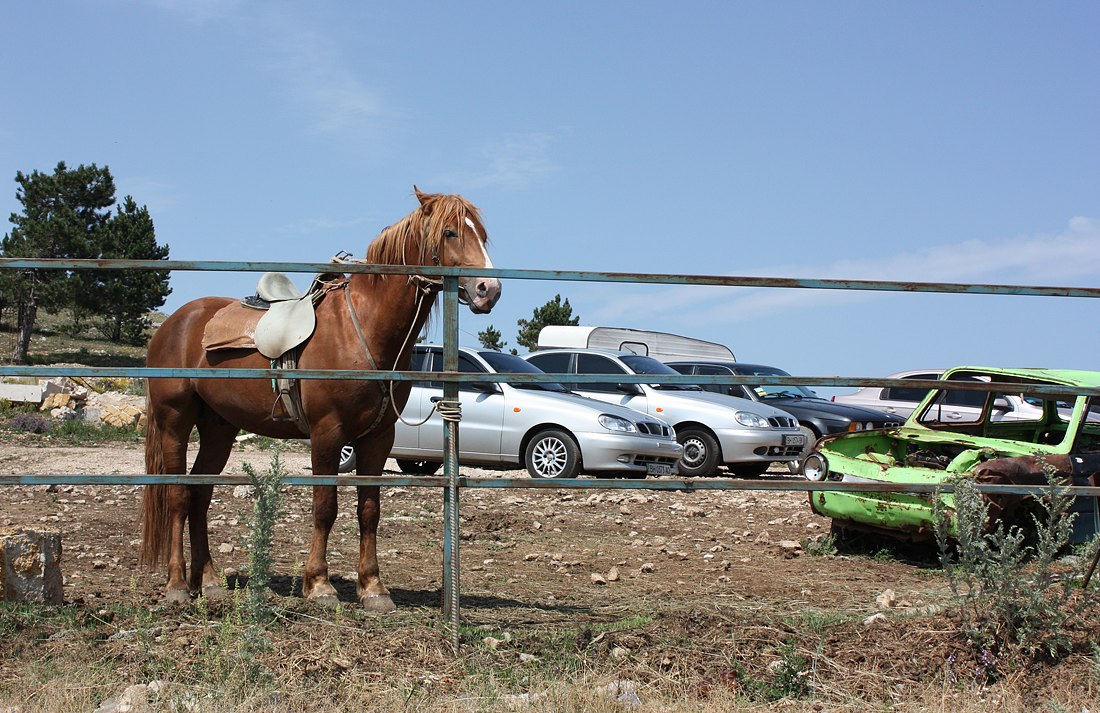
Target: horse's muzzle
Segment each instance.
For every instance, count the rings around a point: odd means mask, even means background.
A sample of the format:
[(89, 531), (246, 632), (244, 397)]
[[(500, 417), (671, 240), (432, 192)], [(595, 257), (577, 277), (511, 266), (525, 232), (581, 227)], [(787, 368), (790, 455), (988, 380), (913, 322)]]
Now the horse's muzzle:
[(477, 314), (490, 313), (500, 297), (501, 291), (501, 284), (498, 278), (472, 278), (471, 284), (467, 283), (462, 286), (467, 298), (470, 310)]

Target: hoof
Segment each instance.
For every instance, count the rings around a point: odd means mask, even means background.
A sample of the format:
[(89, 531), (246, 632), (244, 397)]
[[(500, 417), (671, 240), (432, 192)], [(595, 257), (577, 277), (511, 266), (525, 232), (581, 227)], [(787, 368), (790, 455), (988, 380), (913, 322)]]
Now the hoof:
[(203, 596), (209, 601), (214, 602), (219, 602), (227, 600), (227, 592), (225, 588), (219, 585), (210, 585), (208, 586), (204, 586), (201, 591)]
[(389, 595), (368, 595), (360, 598), (360, 603), (364, 609), (374, 612), (385, 613), (396, 611), (397, 608)]
[(165, 602), (169, 604), (185, 604), (190, 602), (190, 592), (186, 589), (168, 589), (165, 594)]
[(338, 596), (332, 593), (326, 593), (308, 597), (307, 600), (326, 608), (336, 608), (340, 604)]

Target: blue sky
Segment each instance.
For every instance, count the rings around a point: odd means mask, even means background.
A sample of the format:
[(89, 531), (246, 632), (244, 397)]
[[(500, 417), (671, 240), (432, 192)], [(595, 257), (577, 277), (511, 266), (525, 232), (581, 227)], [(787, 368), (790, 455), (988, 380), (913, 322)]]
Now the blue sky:
[[(0, 130), (0, 211), (17, 212), (15, 173), (94, 163), (111, 167), (120, 193), (147, 205), (173, 259), (324, 261), (341, 249), (360, 255), (377, 232), (415, 208), (412, 189), (461, 193), (482, 209), (497, 267), (848, 279), (880, 279), (1100, 287), (1100, 3), (644, 2), (289, 3), (206, 0), (60, 0), (7, 5), (0, 15), (3, 103)], [(893, 371), (967, 363), (1100, 369), (1096, 302), (1080, 299), (560, 283), (510, 280), (493, 315), (461, 314), (464, 344), (492, 323), (514, 347), (517, 320), (560, 292), (584, 323), (677, 332), (729, 344), (741, 360), (770, 363), (802, 376), (883, 376)], [(242, 295), (254, 286), (257, 275), (177, 273), (167, 310), (204, 294)]]

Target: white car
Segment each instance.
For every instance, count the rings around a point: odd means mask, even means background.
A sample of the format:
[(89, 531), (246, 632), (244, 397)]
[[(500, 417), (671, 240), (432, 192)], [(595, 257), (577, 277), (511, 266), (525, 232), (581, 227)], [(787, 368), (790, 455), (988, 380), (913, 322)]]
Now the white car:
[[(833, 396), (832, 400), (837, 403), (879, 409), (904, 420), (912, 414), (929, 390), (917, 387), (889, 387), (871, 386), (862, 388), (851, 394)], [(947, 391), (934, 408), (927, 411), (921, 420), (930, 423), (970, 422), (976, 419), (985, 398), (984, 391)], [(999, 393), (992, 406), (991, 421), (1013, 421), (1036, 420), (1042, 417), (1042, 400), (1025, 394)], [(912, 380), (939, 380), (945, 369), (923, 369), (896, 373), (884, 378)], [(1066, 403), (1063, 408), (1068, 411), (1072, 404)], [(1094, 420), (1097, 416), (1091, 413), (1088, 420)]]
[(763, 474), (773, 462), (790, 462), (798, 459), (807, 441), (796, 418), (788, 413), (765, 404), (727, 395), (712, 393), (691, 385), (631, 384), (615, 382), (614, 375), (643, 374), (681, 376), (675, 370), (654, 358), (627, 352), (595, 349), (541, 348), (523, 357), (544, 372), (559, 374), (608, 374), (610, 381), (602, 383), (571, 383), (565, 385), (577, 393), (664, 419), (673, 424), (685, 451), (680, 464), (680, 474), (688, 477), (713, 476), (719, 465), (725, 463), (734, 474), (743, 477), (754, 477)]
[[(459, 459), (461, 463), (503, 467), (523, 465), (533, 478), (571, 478), (583, 473), (621, 474), (636, 477), (674, 475), (683, 451), (669, 423), (636, 411), (571, 394), (558, 383), (460, 383)], [(405, 474), (430, 474), (437, 471), (443, 462), (443, 424), (435, 404), (443, 398), (443, 382), (415, 382), (401, 418), (412, 423), (428, 420), (417, 427), (398, 421), (391, 455)], [(538, 369), (517, 356), (494, 351), (459, 348), (459, 371), (469, 373), (539, 373)], [(411, 369), (417, 371), (443, 371), (442, 346), (416, 345)], [(354, 451), (346, 446), (341, 453), (341, 473), (354, 469)]]

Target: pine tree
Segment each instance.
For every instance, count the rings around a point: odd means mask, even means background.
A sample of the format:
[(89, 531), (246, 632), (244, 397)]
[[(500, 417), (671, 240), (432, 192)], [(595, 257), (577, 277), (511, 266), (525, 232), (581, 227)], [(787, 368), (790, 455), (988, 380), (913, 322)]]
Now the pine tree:
[(573, 317), (571, 306), (568, 299), (562, 300), (560, 293), (541, 307), (534, 309), (532, 320), (518, 319), (519, 331), (516, 342), (526, 347), (531, 351), (537, 351), (538, 334), (544, 326), (558, 325), (563, 326), (579, 326), (580, 316)]

